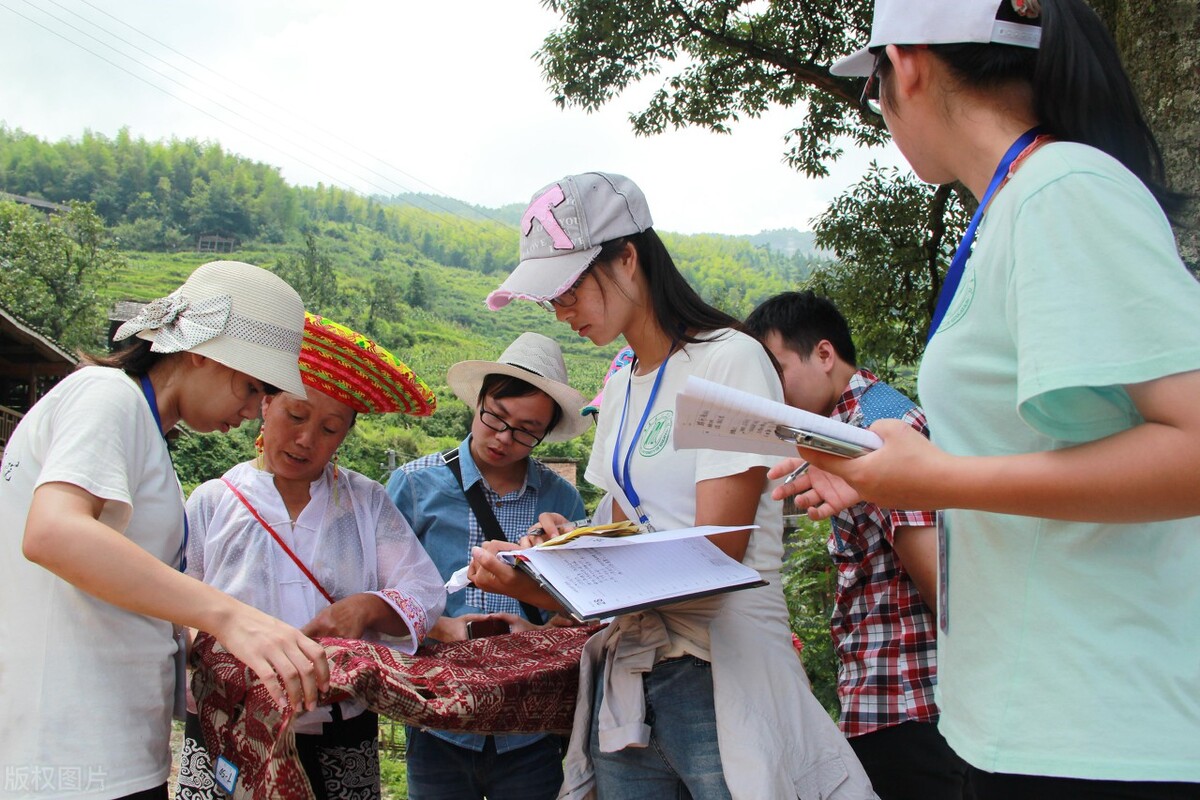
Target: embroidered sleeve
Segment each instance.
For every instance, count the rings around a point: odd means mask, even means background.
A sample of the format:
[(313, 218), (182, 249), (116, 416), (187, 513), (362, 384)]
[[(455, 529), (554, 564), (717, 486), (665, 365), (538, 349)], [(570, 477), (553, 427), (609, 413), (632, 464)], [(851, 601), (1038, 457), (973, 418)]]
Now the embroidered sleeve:
[(393, 640), (388, 643), (405, 654), (414, 654), (428, 632), (429, 618), (426, 608), (418, 599), (398, 589), (385, 589), (371, 593), (380, 597), (392, 607), (405, 623), (409, 631), (408, 638), (387, 637)]

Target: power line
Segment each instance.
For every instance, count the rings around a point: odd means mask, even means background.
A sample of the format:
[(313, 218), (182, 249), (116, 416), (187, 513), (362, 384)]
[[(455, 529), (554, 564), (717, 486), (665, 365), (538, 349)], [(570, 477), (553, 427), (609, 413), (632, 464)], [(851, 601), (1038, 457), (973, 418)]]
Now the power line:
[(236, 86), (251, 96), (286, 113), (301, 122), (307, 127), (318, 131), (330, 137), (340, 144), (345, 144), (401, 174), (444, 196), (450, 196), (446, 192), (361, 148), (337, 134), (322, 127), (315, 121), (306, 118), (245, 86), (240, 85), (233, 79), (213, 69), (134, 26), (86, 0), (79, 0), (84, 4), (169, 51), (219, 78), (229, 84)]
[[(189, 107), (269, 148), (277, 150), (297, 163), (329, 178), (333, 184), (355, 193), (354, 187), (329, 171), (227, 120), (117, 63), (49, 26), (18, 11), (1, 1), (0, 7), (37, 26)], [(218, 88), (56, 2), (51, 0), (53, 4), (121, 42), (175, 70), (209, 90), (247, 107), (247, 103)], [(437, 192), (436, 187), (392, 165), (266, 98), (242, 87), (248, 92), (305, 124), (296, 127), (303, 130), (311, 126), (332, 138), (340, 145), (349, 146), (400, 173), (414, 179)], [(38, 9), (45, 15), (81, 35), (89, 38), (158, 76), (186, 89), (191, 88), (173, 77), (43, 9)], [(261, 128), (320, 160), (327, 157), (245, 115), (203, 92), (199, 92), (204, 99), (249, 124)], [(87, 1), (80, 1), (162, 47), (232, 84), (232, 80)], [(425, 203), (463, 221), (488, 235), (501, 235), (493, 230), (426, 195)], [(338, 152), (340, 157), (411, 193), (412, 188)], [(389, 190), (361, 174), (354, 174), (355, 178), (388, 196)], [(509, 224), (476, 208), (475, 213), (506, 228)], [(280, 121), (260, 112), (271, 124), (280, 125)], [(316, 146), (333, 149), (313, 139)]]

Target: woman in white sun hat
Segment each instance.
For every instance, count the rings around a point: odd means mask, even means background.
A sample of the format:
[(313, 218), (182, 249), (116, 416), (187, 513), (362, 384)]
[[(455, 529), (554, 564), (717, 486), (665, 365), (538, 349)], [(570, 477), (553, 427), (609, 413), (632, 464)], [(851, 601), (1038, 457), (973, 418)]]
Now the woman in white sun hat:
[[(833, 66), (835, 74), (867, 77), (864, 100), (874, 104), (919, 177), (938, 184), (961, 180), (981, 205), (948, 272), (919, 374), (919, 389), (932, 434), (932, 444), (903, 424), (883, 421), (872, 428), (885, 439), (878, 453), (848, 461), (802, 450), (815, 467), (785, 490), (822, 517), (863, 498), (886, 507), (942, 508), (938, 651), (940, 728), (952, 748), (973, 767), (972, 782), (980, 798), (1192, 798), (1200, 796), (1200, 586), (1194, 575), (1200, 546), (1200, 289), (1180, 261), (1166, 214), (1179, 206), (1162, 184), (1162, 160), (1106, 28), (1082, 0), (877, 0), (870, 45)], [(834, 473), (855, 488), (830, 481)]]
[[(597, 510), (602, 518), (631, 519), (665, 530), (710, 524), (758, 526), (712, 537), (726, 554), (757, 570), (769, 585), (620, 616), (588, 642), (581, 667), (580, 703), (566, 761), (562, 796), (613, 800), (687, 797), (744, 800), (793, 797), (857, 800), (876, 797), (852, 749), (811, 693), (793, 648), (780, 576), (783, 548), (781, 511), (770, 495), (765, 474), (776, 458), (705, 450), (677, 450), (671, 443), (675, 397), (691, 374), (782, 401), (781, 381), (763, 345), (741, 331), (737, 320), (704, 302), (680, 273), (654, 228), (644, 193), (625, 176), (595, 172), (565, 177), (536, 193), (523, 218), (519, 266), (487, 300), (494, 309), (517, 297), (536, 301), (594, 344), (605, 347), (623, 335), (635, 358), (610, 377), (586, 474), (588, 481), (606, 490), (609, 508)], [(477, 585), (556, 609), (556, 601), (489, 551), (502, 546), (490, 543), (475, 556), (469, 576)], [(568, 519), (547, 513), (541, 517), (542, 532), (553, 536)]]
[(171, 709), (182, 699), (182, 645), (172, 624), (208, 630), (261, 677), (277, 702), (311, 708), (329, 679), (323, 648), (294, 628), (183, 574), (187, 535), (182, 492), (170, 460), (165, 435), (181, 421), (197, 432), (226, 431), (259, 414), (263, 395), (284, 390), (304, 395), (298, 364), (304, 321), (303, 303), (292, 287), (265, 270), (239, 262), (213, 262), (197, 268), (179, 290), (150, 304), (117, 331), (116, 340), (137, 336), (131, 346), (108, 357), (94, 357), (48, 392), (21, 421), (5, 448), (0, 486), (0, 660), (4, 721), (0, 733), (1, 797), (167, 798)]

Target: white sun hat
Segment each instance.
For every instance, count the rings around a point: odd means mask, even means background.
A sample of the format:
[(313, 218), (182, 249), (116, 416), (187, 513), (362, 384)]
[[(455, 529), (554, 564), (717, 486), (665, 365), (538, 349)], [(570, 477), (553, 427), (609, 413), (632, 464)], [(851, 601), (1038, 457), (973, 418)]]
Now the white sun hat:
[(300, 296), (290, 285), (269, 271), (243, 262), (215, 261), (199, 266), (179, 289), (144, 306), (138, 314), (119, 327), (113, 338), (120, 341), (134, 335), (152, 343), (150, 351), (162, 353), (194, 352), (287, 392), (305, 397), (307, 393), (298, 366), (305, 322), (305, 310)]
[(456, 396), (470, 407), (475, 409), (484, 379), (488, 375), (497, 374), (519, 378), (540, 389), (552, 398), (562, 411), (561, 419), (552, 431), (542, 440), (549, 442), (570, 440), (590, 428), (591, 420), (580, 415), (587, 398), (569, 385), (566, 367), (559, 344), (546, 336), (531, 331), (520, 335), (501, 355), (497, 361), (474, 360), (458, 362), (450, 367), (446, 376), (447, 383)]
[(876, 0), (870, 40), (866, 47), (834, 63), (830, 69), (833, 75), (848, 77), (865, 77), (871, 74), (877, 57), (871, 50), (889, 45), (922, 45), (968, 43), (997, 43), (1037, 49), (1040, 43), (1040, 0)]

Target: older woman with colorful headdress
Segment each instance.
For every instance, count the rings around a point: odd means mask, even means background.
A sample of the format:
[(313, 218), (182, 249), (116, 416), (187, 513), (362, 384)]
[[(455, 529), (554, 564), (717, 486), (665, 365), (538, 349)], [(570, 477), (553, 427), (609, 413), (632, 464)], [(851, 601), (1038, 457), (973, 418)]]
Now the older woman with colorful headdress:
[[(258, 441), (259, 456), (198, 487), (186, 504), (193, 535), (189, 547), (188, 572), (315, 637), (378, 638), (407, 653), (414, 652), (443, 609), (446, 595), (438, 572), (380, 483), (337, 465), (336, 451), (361, 413), (401, 412), (422, 417), (433, 412), (435, 401), (431, 391), (403, 363), (365, 336), (309, 313), (299, 363), (308, 398), (286, 393), (263, 401), (263, 429)], [(380, 796), (376, 715), (354, 701), (308, 711), (293, 722), (300, 758), (317, 797), (368, 798)], [(233, 791), (204, 748), (198, 716), (189, 715), (180, 770), (179, 798), (223, 797), (215, 788)]]

